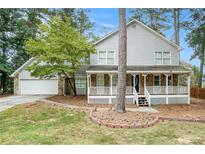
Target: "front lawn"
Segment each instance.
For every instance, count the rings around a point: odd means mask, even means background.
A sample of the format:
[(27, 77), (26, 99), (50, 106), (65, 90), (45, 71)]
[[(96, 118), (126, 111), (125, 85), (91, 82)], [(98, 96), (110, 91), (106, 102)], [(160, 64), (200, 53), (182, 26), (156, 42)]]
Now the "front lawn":
[(154, 126), (149, 128), (135, 129), (116, 129), (99, 126), (91, 122), (86, 114), (82, 112), (55, 107), (48, 106), (47, 104), (41, 103), (36, 103), (34, 104), (26, 104), (17, 106), (0, 113), (0, 144), (205, 144), (205, 124), (196, 123), (174, 122), (165, 122), (159, 123)]

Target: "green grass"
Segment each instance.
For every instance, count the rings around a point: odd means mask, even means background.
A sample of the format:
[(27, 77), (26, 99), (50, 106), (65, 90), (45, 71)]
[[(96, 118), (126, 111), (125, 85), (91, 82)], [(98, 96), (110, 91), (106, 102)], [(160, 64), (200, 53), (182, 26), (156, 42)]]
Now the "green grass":
[(159, 123), (154, 126), (149, 128), (135, 129), (116, 129), (108, 128), (96, 125), (91, 122), (90, 121), (85, 113), (78, 111), (70, 110), (57, 107), (49, 107), (48, 105), (41, 103), (36, 104), (26, 105), (19, 105), (0, 113), (0, 144), (205, 144), (205, 124), (195, 123), (173, 122), (167, 122)]

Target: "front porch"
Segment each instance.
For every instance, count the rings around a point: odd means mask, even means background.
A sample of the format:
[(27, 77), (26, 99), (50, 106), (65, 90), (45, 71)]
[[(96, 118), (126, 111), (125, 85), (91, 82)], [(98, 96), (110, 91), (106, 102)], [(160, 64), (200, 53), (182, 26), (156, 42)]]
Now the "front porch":
[[(126, 89), (126, 103), (132, 103), (138, 106), (140, 98), (144, 98), (149, 106), (156, 104), (177, 104), (177, 103), (181, 104), (190, 103), (190, 77), (189, 73), (180, 72), (176, 73), (161, 72), (159, 73), (146, 72), (141, 73), (127, 72)], [(88, 103), (93, 103), (102, 104), (107, 103), (111, 104), (116, 102), (117, 86), (117, 73), (111, 72), (87, 72), (87, 93)]]

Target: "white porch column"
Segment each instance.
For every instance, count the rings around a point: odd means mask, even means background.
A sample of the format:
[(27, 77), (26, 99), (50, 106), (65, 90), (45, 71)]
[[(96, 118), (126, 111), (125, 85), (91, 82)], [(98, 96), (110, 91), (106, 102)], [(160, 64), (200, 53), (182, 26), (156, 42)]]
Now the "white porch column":
[(165, 74), (166, 78), (166, 104), (168, 104), (168, 92), (169, 94), (168, 89), (168, 79), (169, 75), (167, 74)]
[(143, 74), (144, 78), (144, 93), (145, 95), (146, 83), (146, 78), (147, 74)]
[(110, 93), (109, 104), (113, 103), (112, 102), (112, 98), (111, 100), (112, 97), (111, 97), (113, 93), (112, 84), (112, 80), (113, 74), (109, 74), (110, 84)]
[[(133, 78), (133, 94), (134, 96), (134, 92), (136, 83), (135, 84), (136, 79), (135, 81), (136, 74), (132, 74)], [(133, 105), (135, 103), (135, 99), (133, 97)]]
[(179, 95), (180, 90), (179, 89), (180, 82), (179, 84), (180, 78), (180, 74), (178, 74), (178, 78), (177, 87), (178, 91), (177, 89)]
[(90, 79), (90, 74), (87, 74), (87, 99), (89, 104), (89, 100), (90, 90), (90, 82), (91, 84)]
[(187, 84), (188, 94), (188, 104), (190, 104), (190, 74), (188, 74)]

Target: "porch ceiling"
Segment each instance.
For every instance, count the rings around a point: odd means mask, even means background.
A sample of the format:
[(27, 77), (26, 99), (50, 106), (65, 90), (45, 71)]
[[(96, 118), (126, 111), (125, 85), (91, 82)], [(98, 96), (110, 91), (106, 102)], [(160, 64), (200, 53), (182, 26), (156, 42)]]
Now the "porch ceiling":
[[(136, 66), (132, 65), (134, 66), (127, 66), (127, 72), (130, 73), (190, 73), (190, 70), (186, 68), (179, 66)], [(116, 65), (89, 65), (87, 68), (86, 72), (89, 73), (95, 72), (107, 73), (105, 72), (112, 73), (117, 73), (118, 66)]]

